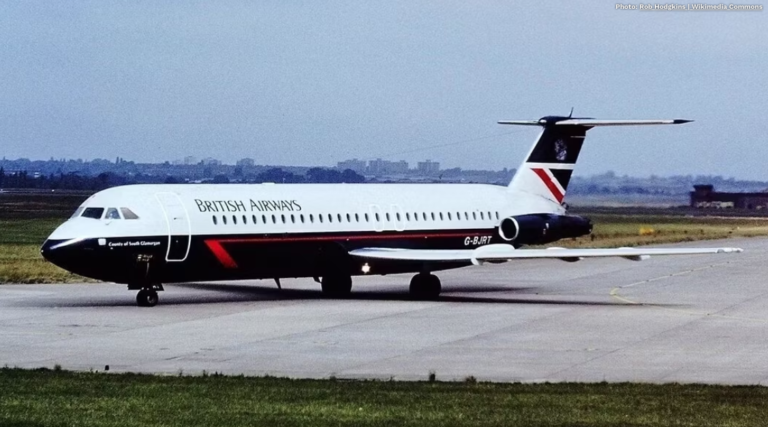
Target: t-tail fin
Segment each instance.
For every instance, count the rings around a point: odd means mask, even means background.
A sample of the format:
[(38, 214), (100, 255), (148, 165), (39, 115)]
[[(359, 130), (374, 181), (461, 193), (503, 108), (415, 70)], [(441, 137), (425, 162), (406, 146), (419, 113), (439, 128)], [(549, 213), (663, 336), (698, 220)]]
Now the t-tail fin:
[(498, 124), (513, 125), (542, 126), (543, 130), (539, 136), (509, 185), (509, 191), (526, 193), (541, 197), (558, 206), (562, 204), (578, 157), (588, 129), (599, 126), (654, 125), (686, 123), (692, 121), (681, 119), (659, 120), (600, 120), (589, 118), (577, 118), (558, 116), (548, 116), (534, 121), (499, 121)]

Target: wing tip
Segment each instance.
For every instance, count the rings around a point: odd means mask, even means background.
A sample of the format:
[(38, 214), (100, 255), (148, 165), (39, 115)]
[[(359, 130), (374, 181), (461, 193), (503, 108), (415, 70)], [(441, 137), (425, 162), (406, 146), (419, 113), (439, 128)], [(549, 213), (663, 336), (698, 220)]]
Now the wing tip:
[(722, 248), (718, 249), (717, 253), (742, 253), (744, 250), (742, 248), (738, 248), (731, 247), (727, 248)]

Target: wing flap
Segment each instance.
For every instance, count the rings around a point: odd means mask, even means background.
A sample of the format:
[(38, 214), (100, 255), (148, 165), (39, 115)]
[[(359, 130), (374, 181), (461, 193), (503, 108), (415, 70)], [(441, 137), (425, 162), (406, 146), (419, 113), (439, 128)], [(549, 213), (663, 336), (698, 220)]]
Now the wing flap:
[(473, 249), (443, 250), (398, 249), (386, 248), (363, 248), (350, 251), (350, 255), (358, 257), (367, 258), (391, 260), (412, 261), (447, 262), (460, 262), (471, 261)]

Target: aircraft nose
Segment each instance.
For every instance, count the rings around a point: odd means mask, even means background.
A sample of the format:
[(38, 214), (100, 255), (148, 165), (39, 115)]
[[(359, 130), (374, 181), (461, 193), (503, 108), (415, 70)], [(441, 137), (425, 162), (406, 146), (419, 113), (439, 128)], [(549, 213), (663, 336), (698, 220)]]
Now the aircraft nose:
[(59, 240), (48, 238), (41, 247), (40, 250), (42, 257), (48, 261), (59, 267), (69, 270), (68, 260), (72, 258), (73, 250), (83, 239), (77, 239)]
[(60, 242), (48, 239), (43, 244), (40, 249), (40, 252), (43, 258), (49, 262), (54, 263), (52, 264), (58, 265), (56, 261), (56, 250), (53, 248)]

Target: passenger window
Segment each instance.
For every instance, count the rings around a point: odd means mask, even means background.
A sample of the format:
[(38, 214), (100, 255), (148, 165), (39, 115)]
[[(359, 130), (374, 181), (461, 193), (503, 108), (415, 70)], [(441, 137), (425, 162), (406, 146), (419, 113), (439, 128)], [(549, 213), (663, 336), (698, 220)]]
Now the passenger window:
[(359, 216), (356, 212), (355, 215), (355, 222), (359, 222)]
[(301, 223), (304, 223), (305, 222), (304, 215), (302, 214), (300, 214), (300, 219)]
[(443, 214), (441, 211), (439, 214), (440, 221), (443, 221)]
[(328, 222), (331, 223), (333, 222), (333, 218), (332, 214), (328, 214), (327, 216), (328, 218)]
[(337, 218), (339, 223), (343, 222), (342, 221), (342, 216), (341, 214), (337, 214)]
[(425, 213), (421, 214), (423, 215), (423, 220), (426, 221), (427, 221), (428, 217), (427, 219), (427, 214)]
[(74, 212), (70, 218), (75, 218), (80, 216), (84, 209), (84, 207), (78, 207), (75, 212)]
[(115, 208), (108, 208), (105, 217), (105, 219), (110, 220), (117, 220), (121, 219), (118, 210)]
[(377, 222), (380, 221), (380, 217), (378, 213), (375, 213), (375, 217)]
[(275, 215), (273, 215), (275, 214), (271, 215), (273, 224), (276, 224), (277, 223), (277, 219)]
[(227, 217), (223, 215), (222, 216), (222, 220), (224, 225), (228, 224), (227, 223)]
[(473, 220), (477, 220), (477, 216), (476, 212), (474, 212), (472, 213), (473, 219)]
[(284, 214), (282, 215), (281, 216), (281, 220), (284, 225), (286, 222), (286, 218)]
[(387, 213), (385, 215), (387, 221), (390, 221), (390, 215), (391, 214)]
[(214, 216), (212, 216), (213, 224), (216, 225), (217, 225), (217, 218), (214, 214)]
[(498, 220), (499, 218), (499, 212), (495, 212), (496, 219)]
[(254, 225), (257, 224), (257, 219), (256, 215), (252, 215), (252, 221)]
[(469, 220), (469, 217), (467, 212), (464, 212), (465, 220)]
[(364, 216), (366, 222), (369, 222), (369, 217), (367, 213), (365, 213)]
[(295, 223), (295, 215), (293, 214), (290, 215), (291, 221), (291, 223)]
[(448, 220), (450, 221), (452, 220), (451, 213), (449, 212), (448, 211), (447, 216)]
[(318, 217), (320, 223), (323, 223), (323, 215), (321, 214), (319, 214)]
[(349, 213), (347, 213), (346, 216), (347, 222), (351, 222), (351, 217)]
[(410, 213), (406, 212), (405, 217), (406, 215), (406, 221), (410, 221)]
[(85, 208), (81, 216), (85, 218), (97, 219), (101, 218), (104, 212), (104, 208), (96, 208), (92, 207), (90, 208)]
[(484, 220), (484, 213), (482, 212), (480, 212), (480, 219), (483, 220)]
[(232, 215), (232, 220), (234, 225), (237, 225), (237, 219), (236, 215)]
[(434, 222), (435, 219), (435, 215), (433, 211), (431, 214), (431, 218)]
[(314, 223), (314, 219), (313, 214), (310, 214), (309, 217), (310, 223)]
[(267, 219), (266, 215), (262, 215), (262, 222), (263, 224), (267, 224)]
[(246, 225), (247, 223), (247, 219), (246, 215), (242, 215), (243, 224)]

